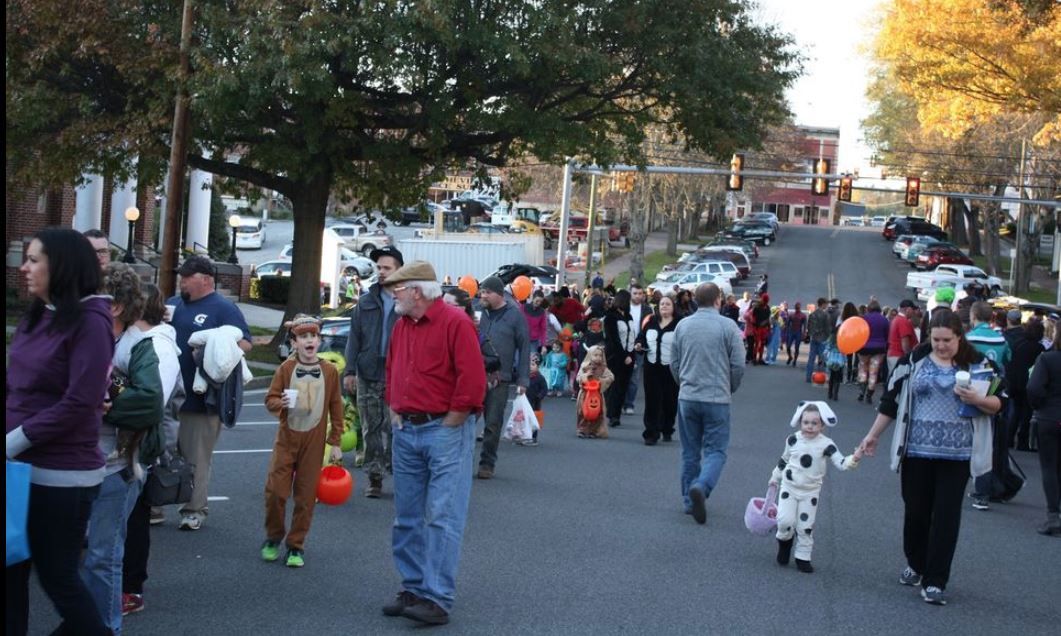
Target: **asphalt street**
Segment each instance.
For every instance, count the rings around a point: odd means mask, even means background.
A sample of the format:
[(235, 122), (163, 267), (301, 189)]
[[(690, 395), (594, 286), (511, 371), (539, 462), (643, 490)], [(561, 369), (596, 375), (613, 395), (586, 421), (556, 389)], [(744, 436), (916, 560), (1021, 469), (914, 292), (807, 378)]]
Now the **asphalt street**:
[[(1057, 600), (1061, 582), (1061, 542), (1033, 532), (1045, 512), (1036, 455), (1015, 454), (1030, 481), (1014, 501), (981, 513), (966, 506), (946, 607), (927, 606), (915, 590), (896, 583), (902, 566), (900, 482), (883, 457), (866, 458), (855, 472), (828, 472), (814, 531), (814, 575), (775, 564), (775, 539), (754, 537), (742, 525), (747, 499), (762, 495), (789, 430), (788, 421), (799, 399), (824, 399), (825, 390), (805, 383), (803, 367), (751, 367), (732, 405), (732, 440), (721, 482), (708, 501), (708, 522), (702, 527), (682, 513), (678, 482), (680, 449), (677, 442), (645, 448), (640, 437), (641, 407), (605, 440), (582, 440), (575, 437), (572, 400), (547, 398), (541, 447), (502, 446), (495, 480), (474, 482), (452, 622), (437, 631), (456, 634), (742, 634), (746, 633), (879, 634), (1056, 634), (1061, 618)], [(165, 525), (155, 527), (145, 611), (125, 619), (128, 634), (391, 634), (419, 629), (407, 619), (383, 617), (379, 608), (398, 591), (399, 582), (390, 556), (391, 482), (386, 480), (384, 499), (368, 501), (362, 494), (366, 479), (359, 471), (355, 495), (340, 507), (318, 506), (301, 571), (259, 560), (263, 518), (262, 492), (276, 423), (262, 408), (263, 392), (249, 394), (238, 427), (223, 431), (214, 462), (210, 517), (199, 532), (179, 532), (173, 509)], [(900, 299), (906, 267), (898, 265), (878, 233), (853, 229), (783, 227), (778, 244), (764, 249), (760, 265), (769, 269), (773, 299), (806, 302), (822, 294), (863, 302), (873, 293), (892, 306)], [(841, 423), (827, 432), (844, 453), (851, 453), (871, 424), (874, 410), (856, 401), (853, 387), (844, 387), (836, 408)], [(48, 600), (36, 591), (31, 633), (46, 634), (57, 622)]]

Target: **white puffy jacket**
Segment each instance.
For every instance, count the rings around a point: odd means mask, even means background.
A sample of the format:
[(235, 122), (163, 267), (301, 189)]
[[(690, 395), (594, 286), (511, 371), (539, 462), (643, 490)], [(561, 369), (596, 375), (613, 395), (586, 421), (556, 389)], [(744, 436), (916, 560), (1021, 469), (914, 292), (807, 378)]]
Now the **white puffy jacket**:
[[(223, 326), (217, 328), (199, 331), (192, 334), (187, 342), (190, 346), (203, 349), (203, 361), (202, 368), (215, 382), (223, 383), (238, 365), (241, 369), (244, 384), (250, 381), (253, 377), (244, 359), (244, 353), (238, 344), (243, 338), (243, 333), (239, 328), (231, 326)], [(205, 394), (208, 387), (207, 381), (197, 369), (193, 383), (193, 391), (198, 394)]]

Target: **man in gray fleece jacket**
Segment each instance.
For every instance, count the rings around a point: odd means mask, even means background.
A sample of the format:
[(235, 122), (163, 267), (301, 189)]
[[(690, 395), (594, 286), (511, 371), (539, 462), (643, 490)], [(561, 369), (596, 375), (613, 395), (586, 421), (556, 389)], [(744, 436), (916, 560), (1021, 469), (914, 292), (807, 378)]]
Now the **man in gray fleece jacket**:
[(722, 297), (720, 289), (715, 284), (705, 283), (697, 288), (695, 294), (698, 311), (677, 323), (672, 349), (671, 371), (679, 387), (679, 430), (682, 448), (681, 486), (685, 509), (700, 525), (706, 522), (706, 499), (717, 484), (725, 462), (730, 433), (730, 404), (732, 394), (738, 389), (744, 372), (745, 352), (742, 336), (735, 323), (718, 312)]
[(509, 394), (509, 385), (515, 383), (517, 394), (523, 394), (529, 384), (529, 368), (530, 348), (529, 331), (525, 317), (514, 299), (505, 297), (504, 283), (498, 278), (491, 275), (480, 283), (483, 311), (479, 326), (480, 345), (485, 361), (495, 361), (499, 363), (497, 372), (493, 374), (487, 369), (487, 391), (484, 401), (483, 413), (485, 427), (477, 478), (488, 479), (493, 477), (499, 443), (504, 423), (504, 414)]

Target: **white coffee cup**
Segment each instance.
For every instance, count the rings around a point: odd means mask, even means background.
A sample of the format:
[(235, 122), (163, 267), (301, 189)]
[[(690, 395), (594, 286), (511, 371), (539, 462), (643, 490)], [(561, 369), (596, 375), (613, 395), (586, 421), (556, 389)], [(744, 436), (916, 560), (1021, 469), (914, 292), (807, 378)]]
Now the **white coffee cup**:
[(284, 394), (287, 401), (287, 408), (294, 408), (297, 402), (299, 391), (298, 389), (285, 389)]
[(971, 382), (971, 376), (969, 372), (962, 370), (958, 370), (955, 375), (955, 382), (956, 386), (964, 388), (970, 386)]
[(163, 320), (167, 323), (171, 323), (173, 319), (176, 307), (176, 305), (165, 305), (165, 312)]

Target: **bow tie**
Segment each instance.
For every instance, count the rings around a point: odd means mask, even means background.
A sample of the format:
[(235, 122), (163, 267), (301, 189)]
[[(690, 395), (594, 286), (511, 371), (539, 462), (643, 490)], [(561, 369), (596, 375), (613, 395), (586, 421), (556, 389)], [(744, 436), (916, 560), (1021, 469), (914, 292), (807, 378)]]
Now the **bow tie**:
[(313, 376), (315, 378), (321, 378), (321, 370), (318, 368), (308, 370), (300, 368), (296, 368), (296, 377), (299, 378), (309, 375)]

